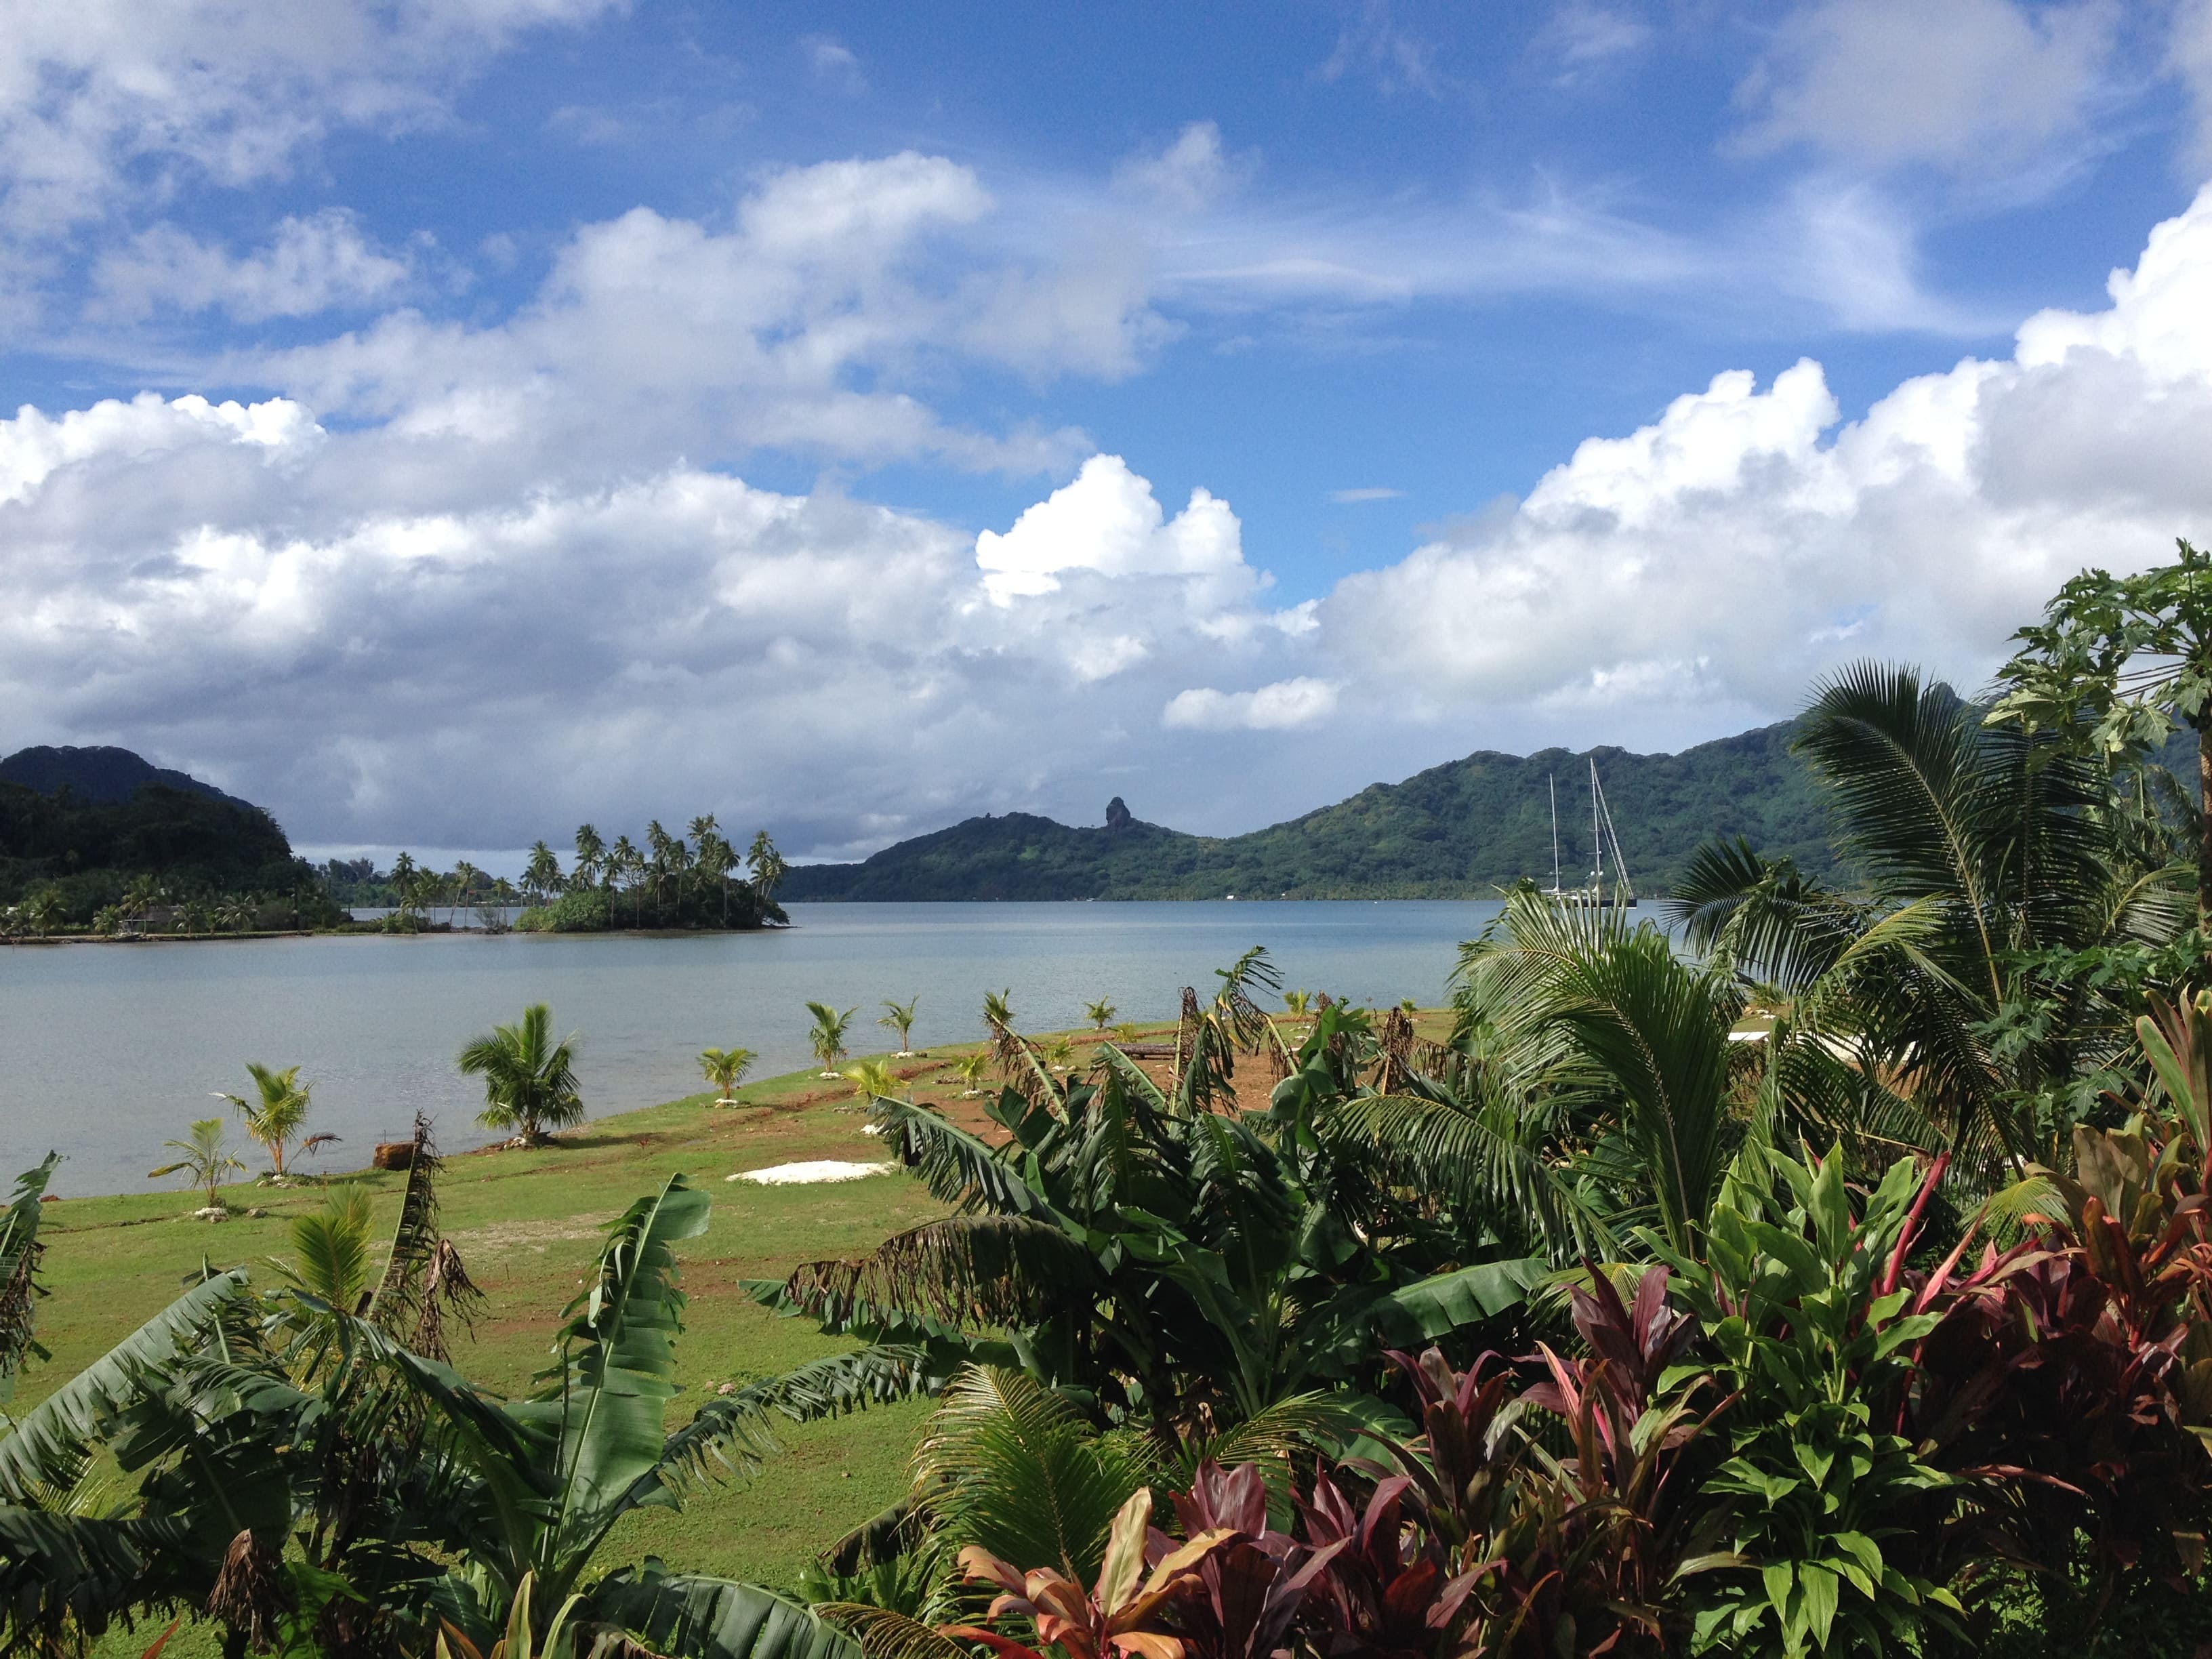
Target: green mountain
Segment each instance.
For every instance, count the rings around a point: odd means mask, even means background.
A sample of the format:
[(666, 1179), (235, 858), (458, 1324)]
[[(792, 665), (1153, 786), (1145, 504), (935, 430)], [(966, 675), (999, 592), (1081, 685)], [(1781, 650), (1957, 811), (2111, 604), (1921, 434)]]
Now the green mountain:
[(127, 750), (101, 749), (28, 749), (0, 761), (0, 907), (15, 905), (34, 892), (50, 893), (58, 907), (56, 919), (64, 926), (88, 926), (99, 908), (117, 903), (141, 878), (150, 881), (173, 901), (259, 895), (289, 917), (300, 910), (313, 920), (337, 919), (313, 869), (295, 856), (283, 831), (269, 813), (180, 773), (155, 768)]
[(143, 785), (153, 784), (205, 797), (252, 811), (252, 805), (181, 771), (156, 767), (132, 751), (115, 746), (37, 746), (22, 749), (0, 761), (0, 782), (18, 784), (44, 794), (55, 794), (65, 788), (79, 801), (112, 805), (128, 802)]
[(1741, 834), (1766, 854), (1790, 855), (1808, 873), (1832, 873), (1826, 811), (1812, 778), (1788, 750), (1796, 723), (1784, 722), (1668, 755), (1636, 755), (1612, 746), (1577, 754), (1555, 748), (1522, 757), (1485, 750), (1253, 833), (1223, 839), (1190, 835), (1133, 819), (1117, 797), (1101, 827), (1075, 828), (1030, 814), (988, 815), (892, 846), (859, 864), (794, 866), (779, 895), (787, 901), (1222, 898), (1482, 898), (1527, 875), (1549, 884), (1553, 869), (1550, 781), (1558, 782), (1561, 861), (1570, 885), (1591, 865), (1588, 774), (1595, 760), (1634, 884), (1647, 895), (1664, 891), (1703, 840)]

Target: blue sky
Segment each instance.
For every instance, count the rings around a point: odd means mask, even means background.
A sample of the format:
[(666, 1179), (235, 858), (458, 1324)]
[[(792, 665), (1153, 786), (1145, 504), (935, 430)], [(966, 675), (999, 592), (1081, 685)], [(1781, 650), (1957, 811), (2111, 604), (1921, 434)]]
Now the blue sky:
[(1038, 810), (1085, 823), (1117, 792), (1158, 822), (1234, 832), (1483, 746), (1674, 746), (1789, 714), (1812, 677), (1852, 653), (1905, 656), (1972, 682), (2058, 579), (2085, 561), (2140, 564), (2207, 523), (2212, 318), (2212, 5), (1856, 0), (1802, 4), (795, 6), (490, 1), (15, 4), (0, 49), (0, 743), (120, 741), (266, 802), (310, 846), (507, 848), (574, 824), (717, 811), (808, 855), (848, 855), (979, 810)]

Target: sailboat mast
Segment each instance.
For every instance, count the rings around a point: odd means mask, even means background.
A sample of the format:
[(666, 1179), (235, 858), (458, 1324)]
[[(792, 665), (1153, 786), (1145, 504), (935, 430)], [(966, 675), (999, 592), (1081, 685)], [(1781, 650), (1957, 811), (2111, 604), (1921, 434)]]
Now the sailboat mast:
[(1600, 825), (1600, 819), (1597, 774), (1593, 758), (1589, 764), (1591, 791), (1591, 805), (1595, 865), (1593, 878), (1594, 896), (1601, 897), (1603, 874), (1603, 845)]

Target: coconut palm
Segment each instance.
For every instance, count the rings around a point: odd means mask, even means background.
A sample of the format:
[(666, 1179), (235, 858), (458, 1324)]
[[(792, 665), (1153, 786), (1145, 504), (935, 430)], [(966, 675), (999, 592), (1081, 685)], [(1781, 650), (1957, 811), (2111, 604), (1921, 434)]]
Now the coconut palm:
[(579, 826), (574, 836), (574, 861), (570, 875), (570, 885), (574, 890), (590, 890), (602, 884), (606, 849), (603, 839), (593, 825), (587, 823)]
[(633, 924), (641, 925), (645, 862), (644, 856), (625, 834), (620, 835), (607, 851), (604, 861), (603, 884), (612, 893), (627, 885), (633, 897)]
[(532, 1004), (517, 1024), (501, 1025), (466, 1045), (457, 1060), (462, 1073), (484, 1078), (486, 1104), (477, 1121), (488, 1127), (512, 1131), (525, 1146), (543, 1143), (549, 1130), (581, 1122), (585, 1114), (574, 1070), (576, 1041), (573, 1035), (556, 1042), (552, 1040), (550, 1010), (545, 1004)]
[(896, 1098), (900, 1081), (885, 1061), (878, 1059), (865, 1059), (842, 1069), (839, 1074), (852, 1085), (855, 1099), (865, 1104), (879, 1098)]
[(285, 1149), (302, 1127), (310, 1109), (310, 1087), (298, 1083), (299, 1065), (282, 1071), (249, 1061), (246, 1067), (258, 1091), (253, 1100), (219, 1091), (215, 1097), (226, 1101), (242, 1116), (249, 1137), (263, 1146), (270, 1156), (273, 1174), (281, 1180), (286, 1176)]
[(160, 884), (149, 877), (142, 876), (134, 878), (126, 890), (120, 902), (126, 919), (136, 921), (142, 918), (162, 901), (164, 895)]
[(838, 1076), (837, 1063), (846, 1056), (846, 1042), (849, 1024), (858, 1009), (849, 1009), (841, 1013), (824, 1004), (810, 1001), (805, 1004), (815, 1022), (809, 1034), (810, 1047), (822, 1066), (821, 1076), (830, 1079)]
[(1094, 1030), (1102, 1034), (1115, 1023), (1118, 1012), (1112, 1001), (1103, 999), (1085, 1004), (1085, 1017), (1091, 1022)]
[(29, 895), (22, 905), (23, 915), (33, 934), (41, 938), (49, 936), (55, 931), (62, 915), (62, 908), (58, 897), (52, 890), (41, 889)]
[(711, 1048), (701, 1051), (699, 1060), (704, 1076), (720, 1090), (720, 1097), (713, 1103), (718, 1106), (728, 1106), (735, 1103), (732, 1096), (757, 1056), (753, 1051), (741, 1047), (733, 1047), (727, 1049)]
[[(1865, 663), (1843, 671), (1817, 689), (1796, 746), (1831, 794), (1863, 896), (1845, 900), (1741, 845), (1702, 848), (1674, 898), (1691, 944), (1720, 952), (1745, 978), (1790, 996), (1854, 954), (1853, 1030), (1842, 1034), (1866, 1075), (1893, 1078), (1940, 1142), (1958, 1150), (1960, 1174), (1989, 1182), (2033, 1161), (2063, 1168), (2072, 1120), (2095, 1102), (2102, 1073), (2133, 1042), (2132, 1010), (2106, 996), (2091, 975), (2044, 974), (2039, 961), (2172, 939), (2188, 920), (2189, 904), (2172, 870), (2148, 866), (2130, 854), (2130, 830), (2108, 769), (2051, 728), (1988, 727), (1975, 708), (1907, 669)], [(1901, 923), (1915, 934), (1914, 948), (1867, 954), (1867, 936)]]
[(763, 908), (773, 903), (774, 892), (787, 873), (787, 863), (777, 851), (765, 830), (757, 832), (749, 849), (746, 860), (751, 882)]
[(910, 1057), (913, 1052), (910, 1044), (910, 1031), (915, 1022), (919, 1000), (917, 996), (902, 1005), (886, 999), (881, 1005), (887, 1012), (877, 1020), (878, 1025), (897, 1030), (899, 1042), (896, 1057)]
[(371, 1247), (371, 1217), (368, 1194), (351, 1185), (326, 1191), (320, 1208), (295, 1218), (290, 1229), (294, 1255), (291, 1261), (277, 1264), (288, 1281), (331, 1307), (350, 1312), (361, 1312), (370, 1292), (374, 1289), (377, 1269)]
[(562, 873), (558, 859), (541, 838), (533, 843), (523, 875), (524, 886), (533, 900), (540, 902), (561, 887)]
[(671, 836), (656, 818), (648, 823), (647, 834), (650, 854), (647, 862), (650, 884), (654, 890), (657, 908), (665, 911), (672, 903), (679, 902), (691, 862), (690, 850), (681, 838)]
[(992, 1052), (988, 1048), (979, 1048), (961, 1057), (954, 1063), (954, 1069), (963, 1085), (963, 1098), (976, 1097), (984, 1092), (981, 1085), (992, 1063)]
[(729, 877), (738, 863), (738, 855), (726, 839), (720, 835), (714, 814), (709, 813), (693, 818), (688, 828), (696, 848), (694, 864), (702, 879), (712, 876), (720, 888), (721, 901), (721, 918), (724, 927), (728, 926)]
[(224, 1143), (224, 1125), (220, 1116), (196, 1121), (191, 1126), (189, 1140), (167, 1140), (163, 1146), (184, 1154), (179, 1159), (150, 1170), (148, 1179), (157, 1179), (181, 1173), (205, 1193), (207, 1210), (220, 1211), (225, 1208), (220, 1192), (225, 1176), (246, 1174), (246, 1166), (229, 1153)]

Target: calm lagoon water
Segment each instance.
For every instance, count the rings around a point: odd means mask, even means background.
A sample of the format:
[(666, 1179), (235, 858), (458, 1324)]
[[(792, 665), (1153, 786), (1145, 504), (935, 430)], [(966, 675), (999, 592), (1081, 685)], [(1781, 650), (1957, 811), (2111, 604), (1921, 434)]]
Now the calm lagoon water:
[(580, 1084), (593, 1115), (633, 1109), (698, 1091), (697, 1050), (739, 1043), (759, 1053), (758, 1077), (806, 1064), (807, 1000), (853, 1007), (855, 1052), (888, 1048), (892, 1034), (872, 1024), (884, 999), (921, 998), (917, 1045), (977, 1039), (982, 994), (1008, 988), (1022, 1025), (1045, 1030), (1081, 1024), (1084, 1003), (1106, 995), (1131, 1019), (1171, 1018), (1185, 983), (1210, 989), (1212, 974), (1255, 943), (1267, 945), (1286, 981), (1357, 1001), (1441, 1000), (1458, 942), (1477, 934), (1500, 908), (1494, 902), (1237, 902), (791, 905), (791, 930), (702, 936), (332, 938), (120, 946), (73, 945), (0, 949), (0, 1182), (57, 1147), (67, 1156), (53, 1189), (66, 1195), (143, 1190), (165, 1141), (220, 1108), (212, 1093), (248, 1091), (245, 1061), (301, 1066), (314, 1091), (313, 1127), (343, 1136), (326, 1167), (359, 1167), (374, 1139), (404, 1138), (418, 1107), (434, 1118), (441, 1146), (459, 1151), (490, 1138), (474, 1124), (481, 1086), (457, 1074), (453, 1057), (468, 1039), (539, 1000), (550, 1003), (558, 1030), (579, 1034)]

